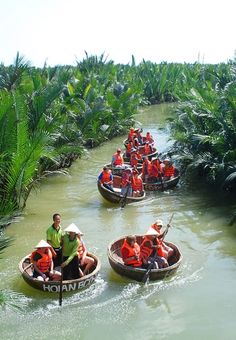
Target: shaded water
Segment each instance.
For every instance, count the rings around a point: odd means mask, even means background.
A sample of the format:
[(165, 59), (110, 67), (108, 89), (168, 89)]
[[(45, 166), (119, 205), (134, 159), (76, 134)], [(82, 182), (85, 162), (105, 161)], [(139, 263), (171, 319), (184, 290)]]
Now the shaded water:
[[(234, 326), (236, 307), (236, 267), (235, 228), (227, 225), (232, 208), (227, 202), (220, 204), (214, 194), (204, 192), (197, 187), (191, 188), (183, 183), (174, 190), (149, 194), (147, 200), (122, 208), (105, 202), (99, 194), (96, 187), (96, 179), (104, 164), (108, 162), (118, 146), (122, 146), (122, 138), (117, 138), (91, 151), (82, 159), (75, 162), (69, 171), (69, 176), (59, 175), (53, 176), (42, 182), (38, 192), (31, 195), (24, 215), (7, 229), (7, 234), (16, 236), (14, 244), (6, 250), (0, 263), (1, 271), (0, 289), (6, 289), (22, 294), (16, 298), (23, 308), (21, 312), (7, 306), (1, 313), (0, 326), (0, 334), (2, 339), (108, 339), (184, 339), (236, 339), (236, 331)], [(20, 276), (18, 269), (18, 261), (26, 254), (30, 252), (40, 239), (45, 238), (45, 231), (51, 223), (51, 215), (56, 212), (60, 212), (62, 216), (62, 227), (75, 222), (83, 232), (87, 247), (101, 259), (102, 265), (101, 271), (94, 285), (79, 293), (63, 294), (63, 307), (58, 307), (58, 296), (41, 292), (29, 287)], [(123, 235), (145, 232), (147, 228), (155, 219), (162, 218), (166, 224), (174, 211), (173, 225), (166, 238), (179, 246), (184, 258), (182, 265), (174, 276), (166, 280), (144, 285), (124, 279), (113, 272), (109, 265), (106, 253), (108, 243)], [(137, 116), (145, 132), (149, 129), (156, 140), (159, 151), (164, 151), (168, 144), (168, 132), (162, 129), (168, 110), (168, 106), (154, 106)]]

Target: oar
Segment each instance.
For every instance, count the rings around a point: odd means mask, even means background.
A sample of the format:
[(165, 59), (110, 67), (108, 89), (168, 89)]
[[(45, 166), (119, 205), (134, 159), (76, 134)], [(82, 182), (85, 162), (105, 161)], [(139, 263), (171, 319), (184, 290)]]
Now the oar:
[(59, 288), (60, 286), (59, 293), (59, 306), (63, 305), (62, 304), (62, 294), (63, 280), (63, 269), (61, 266), (61, 274), (60, 283)]
[[(142, 282), (145, 283), (146, 283), (149, 278), (150, 272), (153, 269), (154, 263), (157, 257), (157, 252), (154, 257), (148, 267), (143, 277)], [(167, 233), (169, 228), (170, 228), (170, 224), (173, 218), (174, 214), (173, 212), (172, 214), (165, 230), (163, 234), (159, 237), (157, 238), (162, 238), (162, 242), (163, 241), (165, 236), (166, 236)]]
[[(59, 293), (59, 306), (63, 305), (62, 304), (62, 295), (63, 279), (63, 267), (61, 266), (61, 272), (60, 283), (59, 288), (60, 286)], [(61, 250), (61, 264), (63, 263), (63, 247)]]
[(164, 187), (162, 174), (159, 170), (158, 173), (160, 177), (161, 186), (161, 190), (164, 191)]

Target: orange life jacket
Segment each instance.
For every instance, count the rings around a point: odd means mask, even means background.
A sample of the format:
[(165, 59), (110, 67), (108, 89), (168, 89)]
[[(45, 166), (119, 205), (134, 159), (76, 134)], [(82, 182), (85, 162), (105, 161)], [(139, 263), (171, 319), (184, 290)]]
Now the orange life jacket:
[(152, 143), (153, 142), (153, 138), (151, 134), (146, 134), (146, 139), (145, 137), (146, 141), (148, 141)]
[(133, 142), (131, 141), (130, 140), (126, 147), (126, 153), (130, 154), (131, 150), (133, 147)]
[(32, 253), (31, 256), (31, 262), (34, 262), (34, 257), (37, 252), (40, 256), (41, 254), (41, 259), (37, 260), (36, 263), (39, 270), (43, 273), (49, 272), (50, 270), (52, 258), (52, 254), (50, 249), (48, 249), (47, 253), (44, 253), (40, 250), (38, 249)]
[(149, 144), (145, 144), (144, 147), (144, 154), (147, 155), (152, 153), (152, 149), (150, 145)]
[(128, 185), (131, 179), (131, 175), (130, 171), (129, 173), (125, 171), (124, 171), (122, 175), (121, 182), (121, 186), (124, 187)]
[(151, 162), (148, 160), (147, 160), (143, 162), (142, 168), (142, 172), (143, 178), (145, 175), (149, 175), (151, 166)]
[(124, 163), (123, 158), (121, 154), (115, 153), (112, 158), (113, 158), (113, 165), (117, 166), (118, 165), (122, 165)]
[(130, 159), (130, 164), (134, 167), (136, 167), (138, 163), (137, 154), (136, 153), (132, 153)]
[(128, 140), (132, 140), (135, 135), (135, 132), (132, 130), (131, 129), (128, 135)]
[(143, 189), (143, 182), (141, 178), (140, 177), (136, 177), (132, 176), (132, 187), (133, 191), (135, 191), (139, 190), (141, 192)]
[(110, 180), (111, 171), (110, 169), (107, 173), (105, 170), (103, 170), (102, 175), (101, 182), (102, 184), (108, 182), (110, 182), (111, 178)]
[(150, 167), (150, 171), (149, 173), (150, 177), (158, 177), (159, 175), (159, 170), (157, 165), (152, 163), (151, 163)]
[[(134, 247), (131, 247), (125, 239), (123, 244), (121, 248), (121, 252), (122, 254), (122, 250), (126, 249), (127, 251), (128, 249), (128, 254), (127, 258), (129, 258), (135, 256), (140, 256), (140, 248), (137, 242), (134, 243)], [(141, 266), (142, 265), (142, 261), (140, 259), (136, 260), (137, 259), (126, 260), (124, 257), (123, 260), (126, 265), (131, 265), (135, 267)]]
[(165, 165), (164, 172), (164, 176), (169, 177), (174, 176), (175, 170), (174, 166), (172, 165), (166, 167)]
[[(152, 248), (153, 244), (153, 241), (148, 238), (149, 237), (144, 237), (144, 239), (140, 247), (141, 256), (147, 260), (151, 255), (153, 251), (154, 248)], [(157, 249), (157, 255), (162, 257), (163, 255), (163, 251), (162, 247), (158, 248)], [(161, 241), (157, 238), (156, 237), (157, 245), (161, 245)], [(148, 243), (149, 246), (147, 246)], [(150, 228), (152, 228), (151, 226)], [(146, 242), (147, 244), (145, 244)]]

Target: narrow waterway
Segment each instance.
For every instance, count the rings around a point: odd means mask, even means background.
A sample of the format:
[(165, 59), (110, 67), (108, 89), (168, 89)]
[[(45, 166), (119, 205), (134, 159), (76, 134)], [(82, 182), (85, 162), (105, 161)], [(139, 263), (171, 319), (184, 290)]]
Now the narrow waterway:
[[(210, 339), (223, 339), (232, 340), (236, 338), (235, 320), (236, 308), (236, 249), (235, 244), (236, 228), (228, 226), (230, 215), (233, 209), (228, 202), (220, 203), (213, 193), (203, 192), (199, 185), (192, 188), (182, 182), (173, 191), (150, 193), (145, 201), (128, 205), (123, 209), (104, 201), (97, 190), (96, 179), (104, 164), (108, 162), (118, 146), (122, 147), (123, 136), (115, 139), (89, 152), (81, 159), (76, 161), (70, 169), (68, 175), (56, 175), (44, 180), (37, 191), (31, 194), (24, 215), (7, 229), (7, 234), (15, 237), (14, 244), (5, 251), (0, 262), (1, 274), (0, 289), (6, 289), (23, 309), (19, 310), (8, 306), (0, 312), (0, 331), (1, 339), (117, 339), (173, 339), (177, 340)], [(88, 249), (99, 257), (102, 263), (101, 271), (95, 283), (80, 293), (63, 294), (63, 306), (59, 308), (57, 295), (51, 295), (31, 288), (23, 281), (18, 270), (18, 263), (23, 256), (31, 252), (40, 239), (45, 239), (45, 233), (55, 212), (61, 213), (63, 229), (74, 221), (84, 233), (84, 239)], [(163, 281), (143, 285), (119, 276), (112, 271), (107, 259), (107, 247), (110, 242), (123, 235), (144, 233), (150, 224), (159, 217), (166, 223), (174, 211), (173, 226), (165, 238), (178, 245), (183, 255), (183, 263), (175, 275)], [(168, 106), (154, 106), (137, 115), (137, 119), (142, 125), (144, 132), (150, 131), (154, 137), (159, 151), (163, 152), (169, 144), (168, 133), (165, 129), (165, 119), (168, 113)]]

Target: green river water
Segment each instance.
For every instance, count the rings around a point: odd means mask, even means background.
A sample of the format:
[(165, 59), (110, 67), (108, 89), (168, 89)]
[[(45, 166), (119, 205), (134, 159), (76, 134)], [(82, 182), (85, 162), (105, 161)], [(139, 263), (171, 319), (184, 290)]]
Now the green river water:
[[(123, 136), (115, 139), (89, 152), (81, 159), (76, 161), (69, 170), (69, 175), (56, 175), (43, 180), (37, 192), (32, 192), (23, 216), (7, 228), (7, 234), (15, 237), (14, 244), (5, 251), (0, 262), (1, 275), (0, 288), (17, 294), (17, 301), (22, 307), (21, 311), (7, 306), (0, 311), (0, 339), (113, 339), (173, 339), (177, 340), (212, 339), (236, 339), (235, 317), (236, 313), (236, 249), (235, 245), (236, 231), (235, 225), (229, 228), (228, 224), (233, 207), (225, 200), (222, 204), (214, 193), (206, 193), (199, 184), (192, 188), (184, 182), (173, 190), (148, 194), (147, 200), (129, 205), (123, 209), (104, 201), (97, 190), (96, 179), (104, 164), (109, 162), (117, 147), (122, 146)], [(74, 221), (84, 233), (84, 239), (88, 249), (100, 258), (102, 265), (101, 270), (95, 283), (80, 293), (64, 293), (62, 307), (58, 307), (58, 296), (35, 290), (24, 282), (18, 270), (18, 263), (23, 256), (31, 252), (40, 239), (45, 239), (45, 233), (55, 212), (61, 213), (63, 229)], [(165, 280), (143, 285), (121, 277), (114, 273), (107, 260), (107, 247), (110, 242), (123, 235), (144, 233), (150, 224), (158, 218), (162, 218), (166, 224), (174, 211), (173, 226), (167, 235), (166, 239), (178, 245), (183, 255), (183, 262), (175, 275)], [(168, 131), (162, 129), (168, 110), (168, 106), (154, 106), (137, 115), (137, 120), (141, 122), (144, 132), (150, 130), (155, 139), (159, 151), (164, 151), (168, 144)]]

